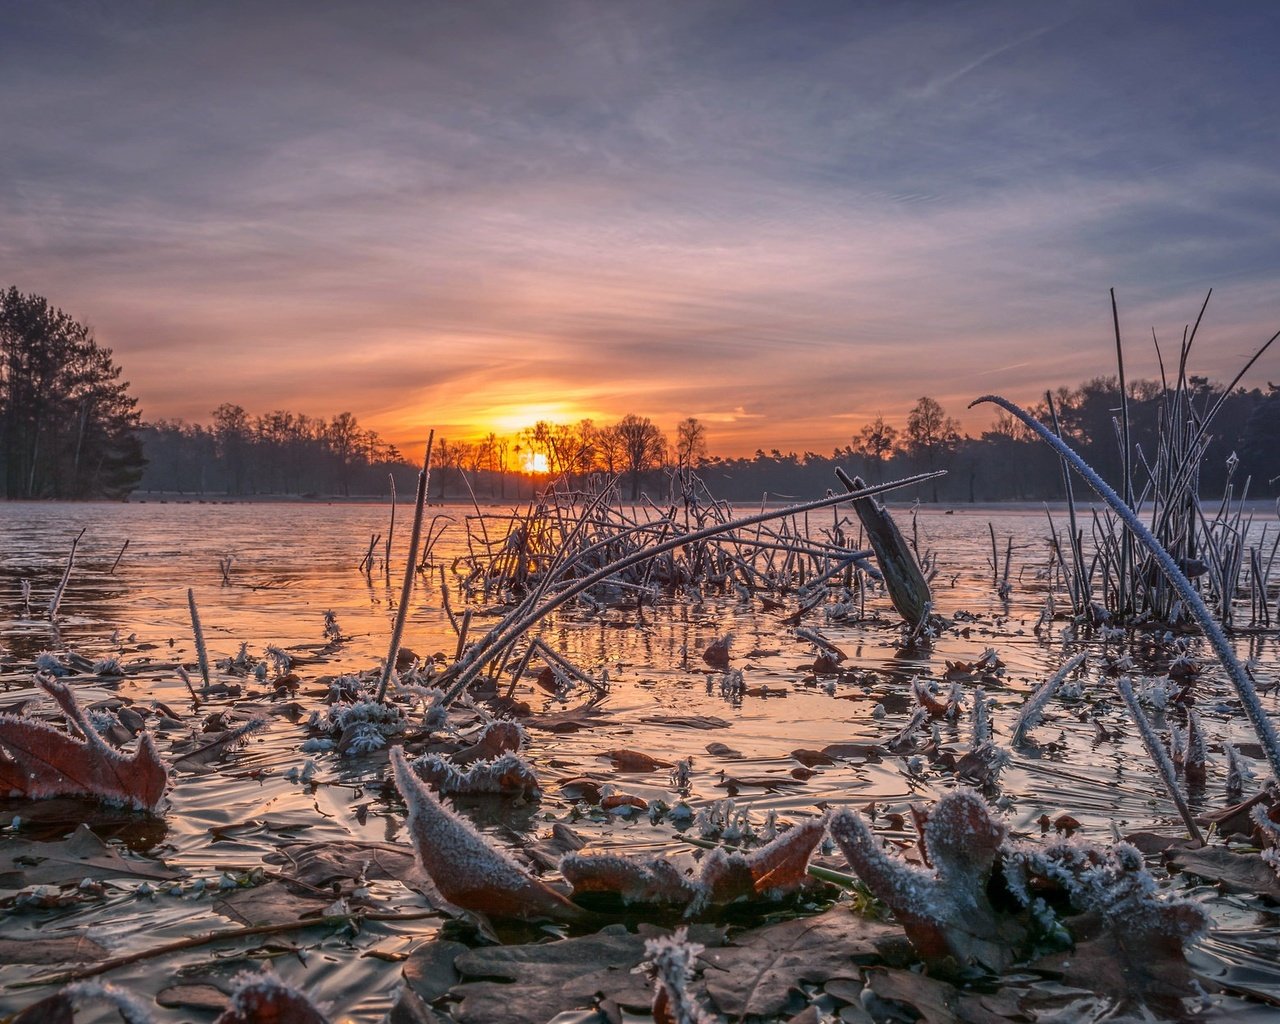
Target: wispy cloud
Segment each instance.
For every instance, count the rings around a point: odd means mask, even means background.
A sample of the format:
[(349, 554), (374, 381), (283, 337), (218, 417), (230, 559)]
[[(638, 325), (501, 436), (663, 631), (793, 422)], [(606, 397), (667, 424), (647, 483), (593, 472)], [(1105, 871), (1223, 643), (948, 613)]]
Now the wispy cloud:
[(1179, 332), (1208, 285), (1218, 285), (1202, 370), (1220, 377), (1280, 318), (1280, 174), (1274, 169), (1278, 120), (1269, 103), (1280, 73), (1255, 41), (1280, 28), (1280, 15), (1266, 5), (1217, 12), (1144, 3), (941, 7), (679, 3), (633, 7), (583, 3), (497, 4), (105, 8), (53, 3), (19, 8), (1, 44), (0, 275), (92, 321), (123, 362), (148, 414), (202, 418), (219, 401), (320, 412), (347, 409), (395, 439), (423, 436), (430, 425), (468, 433), (543, 407), (606, 419), (634, 410), (668, 425), (691, 413), (712, 423), (712, 446), (822, 448), (845, 443), (851, 426), (878, 413), (899, 421), (920, 394), (934, 394), (957, 415), (974, 390), (1003, 389), (1023, 399), (1110, 367), (1108, 287), (1115, 286), (1134, 337)]

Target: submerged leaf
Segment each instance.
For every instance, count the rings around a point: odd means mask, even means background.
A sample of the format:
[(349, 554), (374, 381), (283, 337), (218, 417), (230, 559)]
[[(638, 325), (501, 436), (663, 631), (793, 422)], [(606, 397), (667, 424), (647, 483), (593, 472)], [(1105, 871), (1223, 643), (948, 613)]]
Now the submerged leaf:
[(414, 772), (400, 747), (390, 751), (396, 784), (408, 807), (407, 827), (419, 863), (443, 897), (459, 907), (502, 918), (576, 920), (583, 918), (586, 913), (537, 879), (486, 840), (471, 825), (440, 802)]

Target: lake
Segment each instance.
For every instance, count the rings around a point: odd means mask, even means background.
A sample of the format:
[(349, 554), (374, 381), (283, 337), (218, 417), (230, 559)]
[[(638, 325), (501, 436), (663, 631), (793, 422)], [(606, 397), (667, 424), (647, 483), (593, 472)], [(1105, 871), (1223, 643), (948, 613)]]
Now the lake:
[[(572, 604), (546, 621), (541, 636), (550, 647), (611, 684), (592, 727), (561, 733), (531, 729), (527, 754), (545, 793), (539, 803), (479, 802), (464, 808), (501, 846), (519, 846), (545, 836), (555, 822), (570, 824), (593, 848), (638, 853), (689, 851), (670, 823), (584, 812), (558, 790), (564, 780), (587, 775), (650, 802), (686, 800), (696, 811), (729, 796), (755, 819), (801, 820), (826, 806), (877, 804), (882, 813), (902, 812), (947, 790), (955, 779), (918, 758), (844, 758), (797, 780), (795, 752), (841, 742), (881, 743), (902, 728), (910, 715), (913, 678), (985, 688), (1000, 743), (1028, 693), (1080, 648), (1094, 653), (1083, 700), (1055, 702), (1037, 733), (1041, 746), (1016, 750), (993, 797), (1013, 832), (1039, 837), (1042, 818), (1070, 814), (1095, 841), (1141, 829), (1182, 830), (1114, 691), (1094, 665), (1128, 654), (1139, 680), (1164, 678), (1170, 654), (1142, 636), (1079, 632), (1061, 617), (1037, 630), (1052, 580), (1044, 510), (897, 508), (898, 521), (935, 563), (934, 610), (955, 621), (931, 645), (904, 647), (902, 630), (883, 595), (869, 602), (870, 621), (831, 620), (820, 607), (804, 619), (848, 655), (838, 678), (813, 675), (814, 649), (783, 620), (795, 607), (766, 608), (760, 598), (733, 594), (667, 600), (643, 611)], [(359, 570), (373, 536), (386, 534), (390, 508), (378, 504), (136, 502), (125, 504), (0, 504), (0, 704), (12, 708), (32, 698), (32, 664), (41, 651), (121, 660), (125, 678), (74, 677), (83, 702), (124, 702), (144, 711), (159, 701), (176, 716), (159, 734), (162, 753), (221, 710), (266, 712), (271, 724), (224, 761), (176, 772), (162, 821), (93, 810), (94, 829), (189, 873), (178, 894), (138, 897), (136, 881), (109, 884), (101, 896), (56, 908), (15, 911), (0, 926), (0, 938), (84, 932), (117, 955), (235, 922), (212, 898), (220, 879), (260, 867), (264, 856), (290, 842), (405, 842), (402, 807), (382, 795), (385, 755), (300, 754), (307, 718), (335, 675), (369, 669), (385, 657), (408, 545), (409, 510), (400, 506), (388, 573), (380, 540), (372, 573)], [(277, 937), (270, 953), (280, 974), (333, 1007), (334, 1020), (379, 1021), (394, 1002), (402, 956), (440, 929), (439, 918), (406, 923), (367, 923), (358, 935)], [(1178, 876), (1175, 883), (1212, 907), (1217, 929), (1192, 955), (1197, 968), (1280, 1000), (1275, 913)], [(467, 606), (455, 565), (467, 552), (467, 505), (428, 509), (444, 527), (413, 595), (403, 644), (419, 655), (453, 654), (458, 640), (443, 610), (441, 572), (455, 611)], [(196, 665), (186, 591), (195, 593), (212, 661), (233, 658), (244, 644), (255, 661), (272, 645), (294, 655), (299, 688), (279, 695), (250, 677), (237, 679), (241, 694), (209, 697), (197, 710), (175, 667)], [(1196, 637), (1187, 652), (1205, 663), (1197, 704), (1211, 734), (1208, 782), (1188, 793), (1194, 810), (1224, 806), (1221, 742), (1253, 738), (1220, 669)], [(0, 825), (21, 819), (6, 835), (47, 840), (67, 833), (88, 814), (82, 801), (0, 801)], [(151, 996), (173, 986), (197, 959), (208, 970), (208, 950), (141, 962), (110, 973), (109, 979)], [(683, 795), (667, 773), (618, 773), (599, 754), (615, 747), (637, 750), (666, 761), (693, 758)], [(1273, 684), (1280, 666), (1275, 633), (1238, 637), (1238, 648), (1262, 683)], [(729, 632), (745, 687), (727, 688), (700, 655)], [(530, 673), (515, 692), (539, 714), (581, 705), (588, 696), (580, 690), (561, 699), (535, 686)], [(374, 880), (370, 896), (386, 910), (422, 911), (424, 900), (395, 880)], [(61, 576), (71, 540), (84, 530), (55, 629), (42, 613)], [(1000, 600), (991, 576), (991, 529), (1002, 557), (1013, 540), (1010, 599)], [(942, 742), (964, 750), (969, 728), (967, 717), (938, 723)], [(991, 648), (1004, 667), (983, 677), (955, 670), (955, 663), (975, 663)], [(35, 993), (9, 989), (0, 994), (0, 1012), (32, 1003)], [(472, 638), (494, 621), (499, 608), (475, 603)], [(720, 725), (707, 730), (645, 721), (659, 715)], [(325, 613), (332, 611), (346, 640), (326, 647)], [(0, 965), (0, 985), (23, 979), (32, 968)], [(811, 532), (833, 519), (828, 511), (812, 514)], [(23, 608), (21, 581), (31, 583), (31, 612)]]

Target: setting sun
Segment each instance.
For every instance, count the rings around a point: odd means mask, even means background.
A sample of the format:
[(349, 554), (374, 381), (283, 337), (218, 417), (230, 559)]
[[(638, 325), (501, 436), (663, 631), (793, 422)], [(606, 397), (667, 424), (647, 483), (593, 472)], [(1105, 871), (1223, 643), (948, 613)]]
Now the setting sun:
[(544, 453), (528, 452), (521, 452), (520, 457), (520, 465), (523, 473), (544, 474), (550, 472), (547, 457)]

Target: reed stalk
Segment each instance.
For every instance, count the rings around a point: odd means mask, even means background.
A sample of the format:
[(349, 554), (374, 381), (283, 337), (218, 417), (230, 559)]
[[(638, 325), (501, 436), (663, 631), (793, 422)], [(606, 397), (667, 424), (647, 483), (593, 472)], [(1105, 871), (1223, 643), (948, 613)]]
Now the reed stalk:
[(1135, 696), (1129, 678), (1121, 676), (1117, 678), (1116, 684), (1134, 722), (1144, 745), (1147, 749), (1167, 790), (1191, 836), (1201, 846), (1205, 845), (1203, 837), (1179, 788), (1174, 767)]
[(193, 588), (188, 588), (188, 603), (198, 664), (202, 679), (204, 689), (207, 691), (211, 684), (209, 660), (204, 634), (199, 616)]
[(526, 601), (496, 626), (444, 674), (442, 704), (451, 703), (479, 672), (483, 665), (547, 615), (571, 599), (626, 569), (674, 549), (724, 533), (742, 529), (809, 510), (822, 508), (912, 485), (945, 475), (945, 471), (933, 471), (843, 494), (832, 495), (800, 505), (772, 511), (767, 510), (744, 518), (716, 524), (688, 534), (682, 534), (632, 552), (568, 584), (543, 600), (535, 602)]
[(387, 654), (375, 699), (380, 704), (384, 702), (391, 676), (394, 672), (417, 569), (417, 555), (422, 533), (423, 517), (429, 480), (434, 434), (434, 429), (429, 434), (423, 468), (419, 473), (415, 503), (415, 509), (401, 593)]
[(50, 621), (55, 620), (67, 585), (72, 571), (74, 560), (78, 545), (87, 528), (83, 528), (80, 532), (72, 541), (66, 564), (59, 582), (50, 600), (47, 613)]
[(1222, 628), (1209, 611), (1200, 595), (1169, 553), (1136, 514), (1092, 468), (1058, 436), (1017, 405), (999, 396), (987, 395), (976, 399), (970, 406), (986, 403), (996, 404), (1015, 416), (1053, 448), (1090, 486), (1127, 526), (1134, 536), (1146, 547), (1166, 578), (1199, 623), (1225, 670), (1258, 737), (1273, 774), (1280, 779), (1280, 737), (1262, 705), (1255, 686), (1237, 657)]

